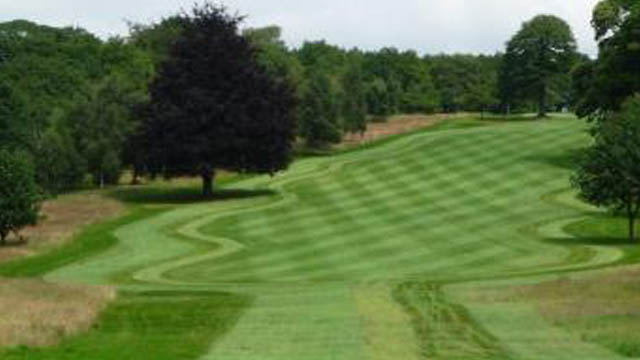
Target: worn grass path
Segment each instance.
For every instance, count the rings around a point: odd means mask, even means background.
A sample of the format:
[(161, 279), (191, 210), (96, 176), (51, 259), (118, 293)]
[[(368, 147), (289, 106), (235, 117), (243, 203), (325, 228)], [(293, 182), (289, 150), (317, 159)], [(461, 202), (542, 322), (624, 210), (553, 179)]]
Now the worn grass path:
[(217, 291), (251, 296), (254, 300), (234, 328), (212, 345), (203, 359), (246, 360), (294, 359), (298, 360), (353, 359), (618, 359), (618, 355), (589, 343), (540, 319), (530, 308), (508, 304), (465, 304), (456, 286), (472, 286), (477, 280), (512, 279), (608, 266), (622, 259), (625, 253), (615, 248), (584, 245), (562, 245), (563, 226), (584, 216), (587, 209), (572, 199), (568, 180), (567, 157), (589, 141), (582, 123), (572, 119), (558, 119), (541, 122), (520, 122), (487, 127), (416, 133), (363, 151), (348, 152), (338, 156), (300, 160), (284, 175), (251, 179), (232, 185), (236, 189), (256, 190), (256, 197), (180, 206), (113, 231), (120, 243), (106, 252), (47, 274), (48, 281), (119, 285), (126, 290)]

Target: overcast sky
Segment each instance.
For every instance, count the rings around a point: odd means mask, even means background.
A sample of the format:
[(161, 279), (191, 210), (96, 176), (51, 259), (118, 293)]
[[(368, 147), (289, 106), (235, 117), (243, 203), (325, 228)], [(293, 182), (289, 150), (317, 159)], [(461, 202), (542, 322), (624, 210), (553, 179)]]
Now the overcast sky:
[[(593, 39), (593, 31), (589, 24), (592, 9), (599, 0), (352, 0), (224, 0), (224, 4), (232, 11), (247, 15), (246, 26), (280, 25), (283, 29), (283, 36), (289, 45), (298, 46), (303, 41), (325, 39), (330, 43), (349, 48), (377, 49), (386, 46), (394, 46), (400, 49), (414, 49), (421, 53), (453, 53), (458, 52), (493, 53), (504, 48), (504, 44), (520, 27), (521, 23), (538, 14), (554, 14), (566, 20), (572, 27), (581, 51), (593, 56), (597, 54), (597, 47)], [(25, 19), (48, 25), (60, 26), (73, 25), (82, 27), (102, 37), (127, 33), (126, 19), (136, 22), (148, 22), (158, 20), (193, 4), (195, 0), (0, 0), (0, 20)]]

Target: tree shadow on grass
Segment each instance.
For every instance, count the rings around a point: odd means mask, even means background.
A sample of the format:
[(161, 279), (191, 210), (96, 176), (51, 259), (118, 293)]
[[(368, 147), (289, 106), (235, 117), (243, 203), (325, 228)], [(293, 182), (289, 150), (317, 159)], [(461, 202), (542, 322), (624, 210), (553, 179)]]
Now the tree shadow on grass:
[(572, 170), (576, 169), (579, 159), (580, 154), (580, 150), (573, 149), (555, 153), (538, 153), (534, 156), (527, 156), (524, 160), (530, 161), (563, 169)]
[(594, 236), (590, 237), (583, 237), (561, 238), (548, 238), (543, 240), (544, 242), (556, 245), (566, 246), (570, 247), (575, 246), (592, 246), (615, 247), (630, 247), (638, 244), (631, 244), (629, 238), (615, 237), (611, 237)]
[(20, 248), (24, 247), (28, 245), (28, 239), (22, 236), (20, 236), (10, 235), (5, 241), (5, 243), (0, 243), (0, 248)]
[(215, 191), (212, 197), (204, 197), (201, 192), (201, 189), (193, 187), (129, 187), (110, 191), (109, 196), (115, 199), (126, 203), (137, 204), (150, 204), (157, 205), (161, 204), (168, 205), (179, 205), (241, 199), (271, 196), (278, 194), (272, 190), (265, 190), (221, 189)]

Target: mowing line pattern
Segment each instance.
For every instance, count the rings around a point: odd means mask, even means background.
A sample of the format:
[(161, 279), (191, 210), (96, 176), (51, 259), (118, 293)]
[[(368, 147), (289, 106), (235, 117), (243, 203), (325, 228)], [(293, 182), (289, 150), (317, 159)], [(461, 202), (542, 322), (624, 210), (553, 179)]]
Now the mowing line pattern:
[[(122, 284), (131, 289), (139, 288), (180, 289), (235, 292), (253, 296), (256, 300), (231, 332), (214, 345), (203, 359), (345, 359), (366, 358), (374, 348), (372, 336), (396, 336), (393, 354), (402, 349), (416, 349), (415, 358), (438, 358), (443, 351), (457, 359), (495, 358), (532, 359), (526, 344), (510, 347), (487, 328), (477, 325), (460, 305), (449, 302), (439, 287), (451, 283), (593, 267), (617, 261), (622, 254), (596, 247), (571, 248), (552, 243), (545, 238), (563, 236), (558, 222), (583, 217), (586, 210), (562, 199), (569, 192), (568, 169), (558, 166), (558, 158), (585, 145), (588, 138), (581, 123), (574, 120), (554, 120), (415, 134), (373, 148), (330, 157), (305, 159), (293, 164), (289, 171), (274, 178), (258, 177), (235, 184), (233, 188), (251, 190), (274, 190), (274, 196), (180, 206), (144, 222), (132, 223), (115, 231), (121, 243), (109, 252), (48, 274), (48, 280)], [(429, 337), (429, 323), (434, 317), (449, 317), (458, 323)], [(395, 320), (385, 326), (380, 316), (366, 315), (379, 308), (389, 312)], [(379, 294), (384, 288), (395, 293), (368, 303), (364, 294)], [(408, 340), (400, 326), (412, 326), (416, 332), (415, 340)], [(410, 325), (399, 315), (404, 308), (414, 320)], [(436, 306), (439, 310), (430, 311), (420, 306)], [(393, 298), (403, 306), (388, 302)], [(468, 346), (457, 346), (468, 340)]]
[(566, 264), (571, 254), (569, 249), (541, 242), (540, 235), (523, 230), (528, 225), (550, 221), (560, 216), (579, 216), (579, 210), (556, 207), (542, 199), (541, 194), (567, 188), (567, 171), (534, 159), (541, 154), (558, 154), (580, 146), (585, 141), (580, 126), (569, 126), (564, 122), (531, 126), (516, 126), (416, 136), (402, 144), (385, 147), (387, 151), (365, 152), (328, 160), (317, 165), (322, 170), (315, 174), (296, 177), (295, 171), (269, 185), (294, 196), (296, 200), (216, 218), (200, 229), (208, 236), (234, 239), (238, 243), (251, 245), (233, 254), (183, 266), (166, 274), (170, 278), (202, 283), (214, 278), (218, 282), (241, 283), (270, 282), (306, 282), (404, 279), (408, 276), (434, 280), (483, 275), (490, 276), (557, 268)]

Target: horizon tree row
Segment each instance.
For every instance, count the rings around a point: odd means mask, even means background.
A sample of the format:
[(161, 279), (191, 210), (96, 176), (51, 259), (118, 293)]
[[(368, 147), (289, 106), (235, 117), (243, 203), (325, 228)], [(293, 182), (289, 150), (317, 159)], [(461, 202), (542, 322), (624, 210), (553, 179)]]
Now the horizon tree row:
[[(171, 57), (171, 53), (189, 25), (184, 16), (176, 15), (153, 24), (131, 24), (128, 37), (102, 40), (80, 28), (56, 28), (19, 20), (0, 24), (0, 148), (28, 153), (34, 165), (37, 182), (46, 193), (53, 195), (91, 183), (100, 186), (117, 183), (124, 168), (134, 168), (134, 178), (150, 169), (140, 165), (144, 159), (139, 150), (139, 139), (134, 135), (148, 115), (145, 109), (150, 97), (150, 86)], [(341, 140), (344, 134), (363, 132), (370, 121), (382, 121), (397, 113), (469, 112), (531, 111), (536, 108), (537, 99), (503, 90), (515, 85), (504, 86), (505, 59), (509, 54), (483, 55), (446, 54), (420, 56), (414, 51), (400, 51), (394, 48), (384, 48), (377, 51), (346, 50), (322, 41), (309, 41), (296, 49), (288, 48), (281, 38), (281, 29), (276, 26), (239, 31), (239, 26), (234, 31), (247, 41), (267, 75), (277, 81), (289, 83), (293, 92), (292, 113), (296, 137), (309, 147), (322, 148)], [(571, 82), (565, 75), (546, 81), (555, 85), (547, 87), (549, 108), (565, 106), (571, 95)]]

